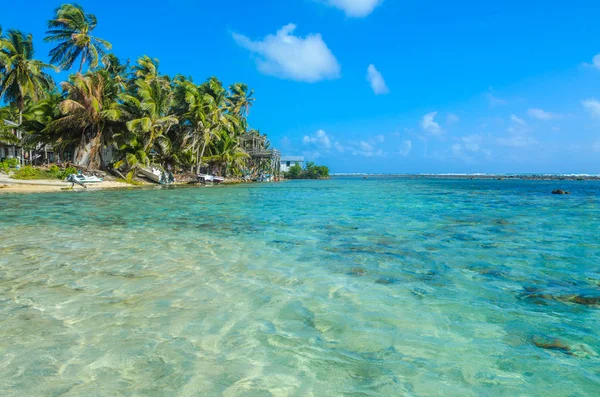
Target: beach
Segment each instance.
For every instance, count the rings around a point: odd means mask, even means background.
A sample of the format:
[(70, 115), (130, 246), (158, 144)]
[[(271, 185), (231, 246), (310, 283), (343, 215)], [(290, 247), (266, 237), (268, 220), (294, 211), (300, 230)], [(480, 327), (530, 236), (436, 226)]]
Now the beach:
[(69, 182), (57, 180), (16, 180), (0, 174), (0, 193), (32, 193), (55, 192), (75, 190), (81, 190), (88, 189), (93, 190), (108, 189), (133, 187), (134, 186), (123, 182), (113, 181), (103, 181), (99, 183), (89, 184), (85, 188), (76, 184), (74, 186)]
[(597, 391), (600, 344), (598, 325), (600, 243), (594, 230), (600, 230), (600, 184), (592, 181), (561, 182), (559, 187), (572, 192), (567, 196), (552, 195), (554, 181), (484, 180), (416, 180), (400, 178), (334, 178), (328, 181), (297, 181), (229, 186), (216, 189), (163, 188), (89, 191), (81, 194), (5, 195), (0, 202), (0, 286), (2, 326), (0, 330), (0, 388), (6, 396), (53, 394), (76, 395), (316, 395), (587, 396)]

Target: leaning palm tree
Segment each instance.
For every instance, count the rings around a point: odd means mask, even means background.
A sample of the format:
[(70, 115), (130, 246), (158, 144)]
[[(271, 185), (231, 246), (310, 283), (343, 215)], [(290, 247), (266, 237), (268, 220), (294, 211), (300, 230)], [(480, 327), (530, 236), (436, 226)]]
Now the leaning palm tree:
[(23, 111), (25, 107), (26, 100), (29, 99), (36, 101), (44, 98), (54, 85), (53, 78), (44, 71), (53, 67), (38, 60), (33, 59), (34, 54), (33, 39), (31, 34), (26, 36), (18, 30), (9, 30), (7, 37), (0, 37), (0, 69), (2, 72), (0, 83), (0, 98), (9, 103), (14, 103), (18, 109), (18, 123), (21, 124), (23, 119)]
[(227, 98), (227, 100), (231, 113), (239, 117), (245, 117), (248, 115), (249, 111), (253, 104), (255, 98), (252, 98), (254, 91), (249, 89), (247, 85), (243, 83), (237, 83), (230, 85), (229, 90), (230, 92)]
[(107, 50), (111, 49), (112, 45), (107, 41), (91, 35), (97, 24), (96, 16), (92, 14), (86, 14), (81, 6), (76, 4), (65, 4), (56, 9), (54, 19), (48, 21), (48, 28), (46, 42), (58, 42), (59, 44), (50, 51), (51, 63), (58, 64), (62, 70), (70, 69), (78, 58), (80, 58), (79, 73), (82, 72), (84, 64), (88, 64), (92, 68), (97, 67), (100, 60)]
[(102, 157), (102, 150), (111, 140), (110, 135), (119, 126), (120, 110), (116, 102), (106, 95), (106, 74), (99, 71), (84, 75), (78, 74), (72, 76), (70, 82), (63, 82), (61, 86), (67, 97), (60, 105), (60, 110), (64, 116), (50, 123), (47, 127), (49, 133), (59, 133), (67, 134), (75, 130), (78, 135), (78, 143), (75, 155), (75, 164), (95, 169), (106, 166)]
[(114, 168), (118, 169), (126, 165), (128, 172), (126, 178), (126, 180), (130, 182), (138, 169), (140, 167), (149, 165), (150, 161), (148, 154), (144, 149), (143, 143), (139, 140), (137, 136), (132, 134), (127, 137), (129, 138), (123, 142), (119, 147), (122, 158), (114, 163)]

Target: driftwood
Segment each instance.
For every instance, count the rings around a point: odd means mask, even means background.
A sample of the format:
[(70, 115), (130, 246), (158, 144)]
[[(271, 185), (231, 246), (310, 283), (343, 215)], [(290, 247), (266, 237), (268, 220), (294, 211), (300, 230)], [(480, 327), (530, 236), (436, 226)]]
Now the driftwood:
[(111, 167), (110, 169), (109, 167), (109, 172), (115, 176), (117, 177), (125, 180), (126, 178), (118, 169)]

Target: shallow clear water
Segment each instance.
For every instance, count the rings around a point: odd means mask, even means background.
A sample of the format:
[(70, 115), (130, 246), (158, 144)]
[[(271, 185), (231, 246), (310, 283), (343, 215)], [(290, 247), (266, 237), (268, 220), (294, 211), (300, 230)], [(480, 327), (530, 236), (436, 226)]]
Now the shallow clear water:
[[(563, 182), (338, 178), (328, 181), (309, 181), (212, 188), (182, 188), (0, 196), (0, 388), (2, 396), (185, 396), (208, 395), (241, 396), (593, 396), (600, 392), (600, 182)], [(555, 187), (571, 191), (569, 197), (549, 194)]]

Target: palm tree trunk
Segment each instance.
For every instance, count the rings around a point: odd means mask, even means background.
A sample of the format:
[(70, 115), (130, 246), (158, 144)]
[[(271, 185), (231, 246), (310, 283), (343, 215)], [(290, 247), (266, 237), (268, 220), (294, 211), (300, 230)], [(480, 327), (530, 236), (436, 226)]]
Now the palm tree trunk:
[[(24, 102), (23, 98), (19, 98), (19, 126), (17, 130), (17, 136), (19, 135), (19, 131), (23, 121), (23, 114)], [(19, 160), (22, 165), (24, 165), (24, 151), (21, 145), (21, 155)]]
[(83, 66), (85, 62), (86, 57), (85, 56), (85, 50), (82, 54), (81, 59), (79, 70), (79, 74), (83, 73), (82, 72)]
[(197, 174), (201, 172), (200, 171), (201, 161), (204, 154), (207, 142), (208, 141), (204, 140), (203, 145), (203, 146), (199, 159), (197, 163), (197, 170), (196, 172)]

